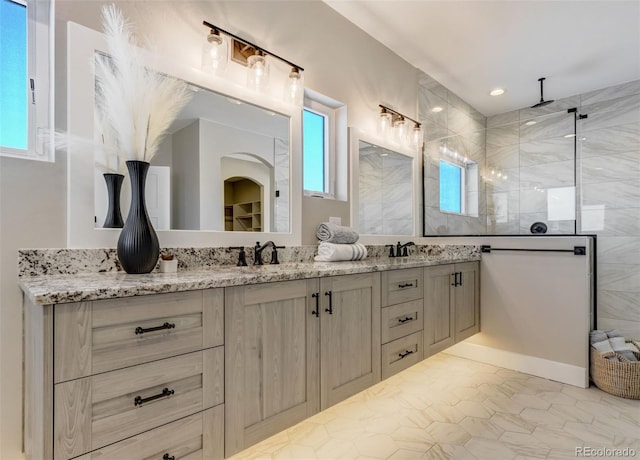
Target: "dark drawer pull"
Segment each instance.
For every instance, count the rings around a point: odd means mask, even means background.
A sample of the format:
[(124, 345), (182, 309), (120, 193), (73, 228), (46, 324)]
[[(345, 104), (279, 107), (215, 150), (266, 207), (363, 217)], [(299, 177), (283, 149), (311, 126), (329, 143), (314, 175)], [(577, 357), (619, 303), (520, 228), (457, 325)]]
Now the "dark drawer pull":
[(167, 453), (165, 453), (162, 458), (162, 460), (175, 460), (175, 456), (171, 456)]
[(401, 288), (413, 287), (415, 285), (412, 283), (401, 283), (403, 284), (399, 284), (398, 287)]
[(397, 320), (401, 323), (404, 323), (409, 321), (413, 321), (414, 319), (413, 317), (409, 316), (408, 316), (404, 318), (400, 318)]
[(405, 352), (399, 353), (400, 360), (401, 359), (402, 359), (409, 355), (414, 353), (414, 351), (410, 350), (406, 350)]
[(332, 291), (327, 291), (326, 293), (325, 291), (325, 296), (328, 296), (328, 302), (329, 300), (328, 308), (325, 309), (325, 312), (327, 312), (331, 315), (333, 314), (332, 297)]
[(316, 316), (317, 317), (319, 317), (319, 293), (313, 293), (311, 298), (315, 298), (315, 310), (312, 310), (312, 314)]
[(139, 406), (143, 404), (160, 398), (169, 396), (174, 394), (176, 392), (172, 389), (170, 389), (165, 387), (162, 391), (162, 393), (152, 396), (145, 398), (140, 397), (142, 396), (136, 396), (134, 400), (134, 404), (135, 406)]
[(156, 331), (166, 329), (170, 329), (175, 328), (175, 324), (166, 322), (163, 325), (149, 328), (136, 327), (135, 332), (136, 336), (144, 333)]

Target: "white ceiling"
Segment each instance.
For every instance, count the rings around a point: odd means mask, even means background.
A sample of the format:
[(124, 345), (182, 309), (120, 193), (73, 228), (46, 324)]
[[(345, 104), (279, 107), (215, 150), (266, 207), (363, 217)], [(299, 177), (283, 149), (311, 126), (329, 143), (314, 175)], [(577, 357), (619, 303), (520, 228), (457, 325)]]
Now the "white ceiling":
[[(540, 100), (538, 77), (545, 77), (545, 99), (557, 99), (633, 80), (640, 79), (640, 0), (615, 1), (611, 0), (498, 0), (494, 1), (426, 0), (324, 0), (332, 8), (416, 67), (424, 71), (484, 114), (492, 115), (532, 105)], [(502, 87), (507, 91), (501, 97), (492, 97), (487, 93), (495, 87)]]

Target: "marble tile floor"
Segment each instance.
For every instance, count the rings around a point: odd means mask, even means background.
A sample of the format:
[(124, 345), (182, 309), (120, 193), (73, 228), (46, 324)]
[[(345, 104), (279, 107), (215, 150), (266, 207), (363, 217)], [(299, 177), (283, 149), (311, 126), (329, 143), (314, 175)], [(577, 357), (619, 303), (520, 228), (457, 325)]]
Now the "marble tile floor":
[(583, 389), (446, 354), (440, 353), (234, 456), (233, 460), (247, 459), (338, 460), (408, 459), (503, 460), (550, 459), (577, 459), (576, 447), (633, 449), (636, 454), (630, 458), (640, 458), (640, 400), (628, 400), (609, 395), (594, 387)]

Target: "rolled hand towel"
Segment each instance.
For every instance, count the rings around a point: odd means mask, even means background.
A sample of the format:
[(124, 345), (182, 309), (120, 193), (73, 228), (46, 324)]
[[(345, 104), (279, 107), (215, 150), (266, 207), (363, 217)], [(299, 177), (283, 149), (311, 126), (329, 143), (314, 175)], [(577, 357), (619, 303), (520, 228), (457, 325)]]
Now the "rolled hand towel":
[(358, 242), (359, 237), (358, 233), (350, 227), (342, 226), (327, 222), (320, 224), (316, 232), (317, 239), (323, 242), (342, 244), (350, 244)]
[(638, 360), (633, 353), (633, 349), (630, 345), (626, 343), (624, 337), (615, 336), (617, 337), (610, 337), (609, 342), (614, 351), (629, 361), (638, 361)]
[[(594, 330), (590, 332), (590, 342), (592, 347), (602, 354), (607, 353), (614, 353), (614, 350), (611, 345), (607, 337), (607, 334), (603, 331), (598, 330)], [(615, 355), (611, 355), (608, 359), (615, 362), (619, 362), (619, 359)]]
[(339, 244), (324, 242), (320, 242), (318, 249), (318, 255), (313, 259), (316, 261), (352, 261), (365, 259), (367, 255), (367, 250), (365, 246), (359, 243), (347, 244)]

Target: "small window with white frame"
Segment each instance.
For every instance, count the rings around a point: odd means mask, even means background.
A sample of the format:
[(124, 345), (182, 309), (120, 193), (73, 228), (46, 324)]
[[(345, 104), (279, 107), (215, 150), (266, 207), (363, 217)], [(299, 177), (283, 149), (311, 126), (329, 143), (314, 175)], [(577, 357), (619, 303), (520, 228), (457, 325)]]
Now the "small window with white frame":
[(347, 151), (346, 120), (346, 109), (345, 105), (313, 91), (305, 89), (305, 94), (303, 114), (303, 186), (305, 195), (333, 199), (346, 199), (346, 180), (344, 184), (342, 178), (346, 178)]
[(22, 158), (53, 161), (53, 144), (51, 140), (53, 128), (53, 92), (51, 88), (53, 68), (52, 46), (53, 20), (53, 2), (48, 0), (0, 0), (0, 55), (2, 59), (0, 70), (0, 108), (0, 155)]

